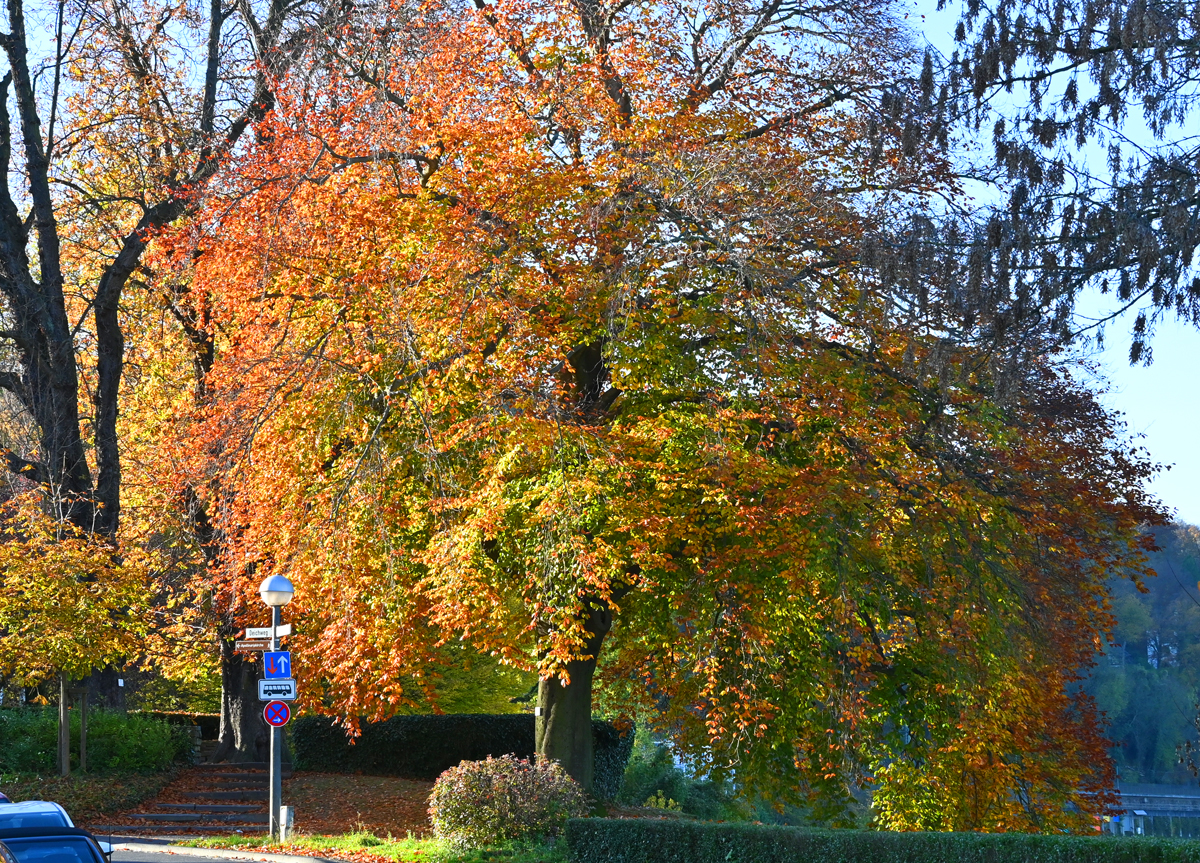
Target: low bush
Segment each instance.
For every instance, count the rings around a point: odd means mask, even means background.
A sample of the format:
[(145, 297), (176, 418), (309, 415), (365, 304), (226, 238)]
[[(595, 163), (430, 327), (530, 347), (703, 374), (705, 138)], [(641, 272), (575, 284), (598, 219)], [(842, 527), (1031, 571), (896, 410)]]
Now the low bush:
[(459, 848), (478, 848), (504, 841), (529, 839), (556, 834), (569, 818), (585, 815), (589, 809), (583, 791), (558, 763), (544, 760), (533, 761), (504, 756), (480, 761), (465, 762), (444, 772), (436, 781), (430, 797), (430, 818), (435, 836)]
[(633, 806), (642, 806), (650, 797), (659, 796), (682, 802), (687, 798), (691, 779), (676, 766), (674, 758), (669, 748), (657, 742), (646, 730), (638, 728), (633, 751), (624, 773), (622, 786), (616, 799), (622, 803)]
[[(89, 772), (119, 771), (152, 772), (166, 770), (175, 762), (186, 759), (191, 750), (191, 740), (184, 729), (157, 719), (114, 711), (96, 709), (89, 711), (87, 747)], [(0, 773), (36, 772), (54, 770), (57, 762), (58, 717), (56, 708), (0, 708)], [(79, 712), (74, 709), (71, 713), (73, 766), (77, 767), (80, 726)]]
[[(88, 770), (156, 772), (168, 769), (173, 763), (190, 760), (193, 742), (185, 726), (172, 724), (160, 719), (111, 711), (90, 711), (88, 718)], [(78, 739), (78, 722), (75, 726), (76, 746)]]
[[(696, 780), (679, 768), (669, 747), (655, 740), (649, 732), (643, 729), (638, 729), (619, 792), (614, 796), (617, 801), (626, 805), (668, 809), (711, 820), (735, 820), (747, 817), (748, 807), (738, 801), (725, 783), (713, 780)], [(651, 801), (668, 800), (674, 805), (659, 805)]]
[[(379, 723), (363, 723), (361, 736), (351, 741), (333, 719), (314, 716), (300, 717), (292, 723), (291, 744), (296, 769), (329, 772), (361, 772), (367, 774), (434, 780), (444, 771), (464, 761), (475, 761), (507, 755), (529, 759), (535, 756), (534, 717), (530, 714), (448, 714), (397, 716)], [(593, 721), (595, 796), (609, 800), (617, 794), (633, 742), (633, 731), (620, 731), (608, 722)]]
[(828, 830), (656, 819), (573, 819), (566, 824), (565, 837), (573, 863), (1192, 863), (1200, 858), (1200, 841), (1144, 837), (1132, 838), (1026, 834), (932, 833), (899, 833), (853, 830)]

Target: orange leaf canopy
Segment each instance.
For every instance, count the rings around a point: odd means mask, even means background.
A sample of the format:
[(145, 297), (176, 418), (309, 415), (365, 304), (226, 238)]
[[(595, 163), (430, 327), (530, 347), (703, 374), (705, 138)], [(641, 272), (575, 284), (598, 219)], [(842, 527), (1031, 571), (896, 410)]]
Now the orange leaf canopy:
[[(911, 56), (888, 3), (856, 0), (830, 10), (745, 2), (656, 5), (503, 2), (379, 6), (331, 43), (330, 53), (280, 86), (281, 104), (208, 216), (159, 246), (161, 269), (187, 281), (217, 340), (200, 408), (179, 411), (166, 457), (174, 481), (200, 490), (226, 538), (220, 579), (283, 571), (298, 585), (297, 666), (310, 707), (355, 720), (382, 717), (419, 696), (437, 646), (455, 638), (514, 666), (558, 676), (581, 651), (583, 605), (606, 601), (617, 619), (601, 657), (600, 703), (651, 718), (707, 769), (736, 772), (748, 788), (838, 811), (848, 782), (878, 781), (882, 822), (894, 827), (1086, 827), (1111, 779), (1093, 707), (1068, 689), (1110, 625), (1103, 583), (1113, 571), (1143, 572), (1138, 524), (1158, 517), (1139, 491), (1149, 469), (1120, 444), (1118, 428), (1035, 341), (1009, 339), (991, 318), (966, 318), (954, 300), (962, 273), (919, 285), (863, 264), (865, 248), (918, 214), (931, 189), (953, 197), (943, 158), (903, 121), (878, 112), (910, 73)], [(964, 805), (966, 786), (981, 789), (988, 805)]]

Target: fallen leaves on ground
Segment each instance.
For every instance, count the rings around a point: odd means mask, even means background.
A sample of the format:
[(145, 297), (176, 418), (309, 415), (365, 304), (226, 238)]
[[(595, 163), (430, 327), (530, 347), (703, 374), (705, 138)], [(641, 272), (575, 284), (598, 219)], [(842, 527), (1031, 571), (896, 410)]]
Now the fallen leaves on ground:
[(0, 774), (0, 790), (15, 802), (30, 800), (44, 800), (56, 802), (64, 807), (76, 823), (85, 824), (107, 814), (130, 808), (160, 793), (179, 774), (175, 770), (157, 774), (117, 773), (98, 775), (74, 773), (66, 777), (31, 774)]
[[(360, 775), (298, 772), (283, 782), (283, 804), (295, 808), (294, 830), (314, 834), (341, 834), (364, 831), (383, 836), (428, 835), (428, 798), (432, 782)], [(156, 804), (198, 802), (185, 794), (209, 789), (226, 780), (213, 777), (213, 765), (181, 770), (174, 781), (162, 788), (163, 782), (153, 791), (132, 800), (125, 800), (105, 811), (127, 810), (105, 819), (107, 823), (127, 824), (131, 833), (144, 824), (130, 817), (134, 812), (155, 811)], [(190, 834), (206, 822), (178, 824), (178, 834)], [(231, 830), (241, 829), (248, 833), (265, 832), (265, 826), (231, 826)], [(238, 765), (218, 765), (223, 773), (239, 771)], [(80, 822), (92, 820), (91, 814)]]
[(295, 830), (310, 834), (340, 834), (357, 831), (401, 837), (408, 835), (423, 836), (429, 834), (428, 799), (432, 786), (431, 782), (390, 777), (298, 772), (284, 784), (284, 804), (295, 807)]

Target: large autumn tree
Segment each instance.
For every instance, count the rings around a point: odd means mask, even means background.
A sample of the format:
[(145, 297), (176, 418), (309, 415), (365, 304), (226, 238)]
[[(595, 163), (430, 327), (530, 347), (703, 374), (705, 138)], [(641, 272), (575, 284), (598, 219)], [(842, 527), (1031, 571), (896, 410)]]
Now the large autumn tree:
[[(10, 363), (0, 382), (12, 402), (34, 420), (35, 438), (22, 451), (6, 450), (7, 468), (46, 490), (60, 516), (85, 530), (116, 536), (120, 510), (120, 458), (117, 423), (125, 340), (119, 308), (123, 292), (137, 268), (150, 236), (189, 211), (197, 194), (225, 163), (247, 129), (271, 107), (270, 80), (293, 58), (300, 39), (322, 21), (312, 10), (280, 3), (242, 4), (227, 10), (216, 2), (202, 13), (167, 3), (60, 3), (28, 10), (23, 0), (7, 3), (8, 30), (0, 41), (9, 65), (0, 87), (0, 156), (9, 179), (0, 190), (0, 292), (4, 299), (4, 338)], [(30, 45), (29, 15), (41, 26), (44, 15), (53, 25), (53, 39)], [(206, 59), (197, 71), (193, 65), (198, 54)], [(93, 404), (80, 408), (82, 394)]]
[(1050, 340), (1007, 339), (1005, 328), (961, 302), (961, 270), (930, 273), (909, 252), (923, 196), (957, 194), (918, 114), (921, 70), (889, 5), (871, 2), (813, 6), (744, 2), (667, 6), (482, 4), (375, 7), (283, 87), (254, 152), (206, 214), (163, 245), (158, 275), (179, 287), (188, 329), (157, 358), (164, 368), (204, 360), (200, 406), (181, 388), (163, 478), (196, 494), (220, 538), (223, 579), (234, 594), (266, 572), (286, 572), (298, 585), (297, 669), (308, 706), (354, 721), (385, 716), (420, 690), (425, 658), (451, 637), (540, 675), (538, 748), (590, 785), (593, 678), (599, 673), (607, 697), (670, 730), (694, 757), (780, 799), (804, 797), (836, 813), (851, 782), (880, 781), (882, 816), (891, 827), (1084, 827), (1110, 781), (1093, 706), (1069, 686), (1110, 624), (1102, 582), (1112, 570), (1142, 571), (1138, 524), (1158, 517), (1140, 491), (1147, 467), (1121, 445), (1118, 427), (1067, 376)]
[[(146, 517), (122, 532), (122, 460), (121, 413), (131, 318), (135, 328), (156, 302), (142, 258), (154, 235), (197, 209), (198, 197), (243, 146), (248, 131), (271, 110), (273, 82), (335, 21), (338, 7), (318, 2), (266, 2), (187, 4), (113, 0), (40, 4), (17, 0), (6, 4), (7, 25), (0, 39), (7, 65), (0, 80), (0, 161), (7, 175), (0, 193), (0, 346), (4, 440), (0, 442), (14, 493), (37, 499), (48, 515), (64, 524), (49, 535), (70, 538), (99, 555), (93, 566), (99, 571), (157, 538), (144, 532)], [(77, 554), (70, 542), (59, 554), (39, 542), (24, 543), (19, 525), (7, 538), (14, 561), (41, 553), (44, 566)], [(147, 646), (127, 639), (124, 658), (107, 649), (97, 661), (129, 660)], [(15, 592), (27, 573), (13, 569), (0, 575)], [(102, 615), (91, 622), (101, 627), (113, 621)], [(70, 672), (79, 673), (83, 663), (71, 661)]]

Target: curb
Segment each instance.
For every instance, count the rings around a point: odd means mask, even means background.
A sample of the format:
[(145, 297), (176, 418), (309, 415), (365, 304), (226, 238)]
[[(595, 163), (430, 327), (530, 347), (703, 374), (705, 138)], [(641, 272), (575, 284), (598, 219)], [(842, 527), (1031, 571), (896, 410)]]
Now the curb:
[(139, 853), (166, 854), (175, 854), (248, 861), (266, 861), (266, 863), (312, 863), (317, 860), (326, 863), (342, 863), (321, 857), (234, 850), (148, 843), (144, 842), (113, 842), (113, 850), (124, 850)]

